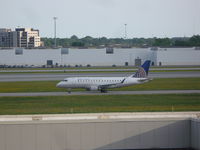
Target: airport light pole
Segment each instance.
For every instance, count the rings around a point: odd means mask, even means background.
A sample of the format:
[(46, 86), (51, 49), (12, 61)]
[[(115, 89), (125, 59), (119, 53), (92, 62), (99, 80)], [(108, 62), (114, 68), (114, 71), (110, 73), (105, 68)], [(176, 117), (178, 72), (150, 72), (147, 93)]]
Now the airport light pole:
[(56, 21), (58, 18), (57, 17), (53, 17), (54, 21), (54, 47), (56, 48), (57, 45), (56, 40)]
[(125, 28), (125, 34), (124, 39), (128, 38), (127, 37), (127, 24), (124, 24)]

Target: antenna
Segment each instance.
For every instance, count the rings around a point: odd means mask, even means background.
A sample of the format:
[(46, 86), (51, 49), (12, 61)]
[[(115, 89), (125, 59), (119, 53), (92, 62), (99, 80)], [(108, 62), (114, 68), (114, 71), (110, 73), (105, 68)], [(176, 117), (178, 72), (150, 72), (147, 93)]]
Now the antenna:
[(58, 18), (57, 17), (53, 17), (54, 23), (54, 47), (56, 48), (57, 45), (56, 40), (56, 21)]

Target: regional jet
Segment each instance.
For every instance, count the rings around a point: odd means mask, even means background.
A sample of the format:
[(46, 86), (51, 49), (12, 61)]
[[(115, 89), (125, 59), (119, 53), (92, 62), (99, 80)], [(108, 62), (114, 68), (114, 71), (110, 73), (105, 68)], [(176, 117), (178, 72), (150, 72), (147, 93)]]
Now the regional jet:
[(148, 78), (148, 73), (150, 65), (151, 60), (148, 60), (144, 62), (144, 64), (140, 67), (139, 67), (135, 74), (133, 74), (127, 77), (70, 77), (66, 78), (62, 81), (59, 82), (56, 86), (56, 87), (60, 88), (64, 88), (68, 89), (69, 94), (70, 93), (72, 88), (83, 88), (90, 91), (96, 91), (107, 92), (107, 89), (112, 88), (117, 88), (134, 85), (137, 84), (145, 83), (151, 80), (152, 79)]

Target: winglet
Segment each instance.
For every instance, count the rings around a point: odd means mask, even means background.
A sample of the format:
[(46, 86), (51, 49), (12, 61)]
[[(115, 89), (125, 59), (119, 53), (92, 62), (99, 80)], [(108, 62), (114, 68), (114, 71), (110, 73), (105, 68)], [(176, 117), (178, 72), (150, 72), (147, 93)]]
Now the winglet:
[(142, 66), (140, 67), (139, 68), (137, 72), (133, 75), (133, 77), (138, 78), (144, 78), (148, 76), (148, 73), (151, 61), (150, 60), (146, 60)]

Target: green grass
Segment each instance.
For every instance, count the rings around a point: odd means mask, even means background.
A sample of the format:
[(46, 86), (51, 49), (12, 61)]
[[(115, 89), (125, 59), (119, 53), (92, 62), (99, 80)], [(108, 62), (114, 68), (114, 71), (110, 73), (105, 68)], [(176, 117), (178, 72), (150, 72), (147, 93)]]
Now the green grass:
[(0, 97), (0, 115), (28, 114), (46, 114), (69, 113), (89, 113), (112, 112), (145, 112), (168, 111), (200, 111), (200, 94), (168, 94), (164, 95), (106, 95), (84, 96), (56, 96), (26, 97)]
[(52, 92), (65, 91), (65, 89), (62, 89), (56, 88), (56, 84), (60, 81), (22, 81), (24, 82), (18, 81), (20, 82), (0, 82), (0, 93), (4, 93), (21, 92)]
[[(147, 83), (143, 84), (135, 85), (127, 87), (124, 87), (118, 90), (126, 91), (139, 90), (200, 90), (200, 78), (159, 78), (161, 79), (156, 78), (158, 79), (153, 79), (153, 80)], [(113, 90), (117, 90), (119, 89), (115, 89)]]
[[(119, 88), (115, 89), (109, 89), (112, 90), (117, 90), (124, 91), (122, 90), (131, 91), (136, 90), (134, 91), (141, 90), (200, 90), (200, 78), (164, 78), (162, 79), (154, 79), (154, 80), (144, 84), (130, 86), (128, 87)], [(56, 88), (56, 84), (60, 81), (27, 81), (23, 82), (0, 82), (0, 93), (4, 93), (21, 92), (57, 92), (66, 91), (66, 89), (64, 89)], [(79, 90), (81, 89), (77, 89), (75, 90)]]

